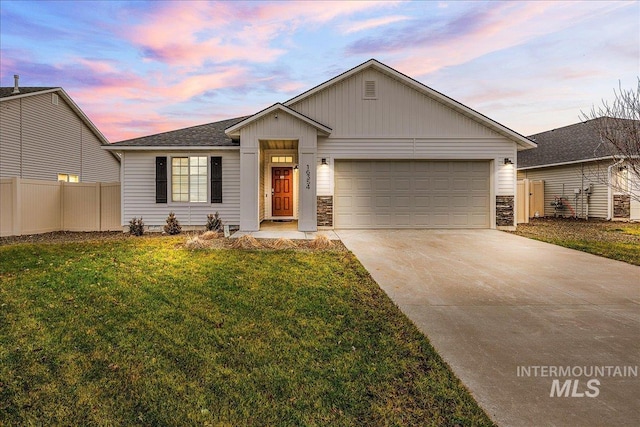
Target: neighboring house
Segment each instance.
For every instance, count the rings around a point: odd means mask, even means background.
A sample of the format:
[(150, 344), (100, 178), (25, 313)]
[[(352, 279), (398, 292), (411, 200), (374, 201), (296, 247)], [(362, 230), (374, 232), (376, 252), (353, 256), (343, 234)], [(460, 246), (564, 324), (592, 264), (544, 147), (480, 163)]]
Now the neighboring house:
[(236, 224), (244, 231), (257, 231), (264, 220), (298, 220), (299, 231), (314, 231), (320, 228), (513, 228), (516, 179), (515, 165), (518, 151), (536, 146), (532, 141), (479, 113), (379, 62), (372, 59), (283, 103), (277, 103), (253, 115), (116, 143), (106, 148), (122, 155), (122, 220), (124, 226), (130, 218), (142, 216), (146, 224), (156, 228), (162, 225), (171, 210), (184, 225), (204, 225), (207, 214), (218, 211), (226, 224)]
[[(545, 216), (574, 216), (582, 218), (625, 219), (640, 220), (640, 202), (631, 198), (628, 189), (634, 184), (624, 162), (620, 163), (612, 157), (612, 148), (602, 141), (597, 130), (599, 122), (605, 118), (599, 118), (536, 134), (529, 137), (538, 144), (538, 148), (521, 153), (518, 160), (518, 179), (544, 180), (544, 194)], [(554, 207), (561, 198), (561, 209)]]
[(16, 75), (16, 86), (0, 88), (0, 178), (9, 178), (14, 177), (53, 181), (59, 180), (75, 182), (114, 182), (120, 180), (120, 163), (117, 154), (102, 150), (101, 146), (108, 145), (108, 141), (63, 89), (58, 87), (18, 87), (18, 80)]

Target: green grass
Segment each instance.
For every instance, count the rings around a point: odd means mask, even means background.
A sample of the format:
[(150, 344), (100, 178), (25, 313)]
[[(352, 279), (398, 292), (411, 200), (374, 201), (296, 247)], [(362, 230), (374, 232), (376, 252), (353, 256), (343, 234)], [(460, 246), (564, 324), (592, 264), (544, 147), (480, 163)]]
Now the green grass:
[(561, 239), (549, 237), (542, 237), (536, 236), (534, 239), (597, 255), (608, 258), (625, 262), (636, 265), (640, 265), (640, 244), (631, 242), (622, 242), (602, 241), (587, 239)]
[(339, 426), (424, 425), (491, 425), (490, 421), (420, 332), (403, 316), (349, 252), (240, 251), (230, 250), (189, 251), (177, 247), (185, 238), (135, 238), (114, 241), (31, 245), (0, 246), (0, 425), (335, 425)]

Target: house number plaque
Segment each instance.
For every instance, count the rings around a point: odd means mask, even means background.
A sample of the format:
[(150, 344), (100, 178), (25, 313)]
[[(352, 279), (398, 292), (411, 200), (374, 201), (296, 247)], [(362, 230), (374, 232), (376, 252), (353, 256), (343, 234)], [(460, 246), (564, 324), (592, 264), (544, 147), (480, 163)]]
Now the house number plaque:
[(306, 166), (306, 189), (310, 189), (311, 185), (311, 176), (310, 167), (308, 163)]

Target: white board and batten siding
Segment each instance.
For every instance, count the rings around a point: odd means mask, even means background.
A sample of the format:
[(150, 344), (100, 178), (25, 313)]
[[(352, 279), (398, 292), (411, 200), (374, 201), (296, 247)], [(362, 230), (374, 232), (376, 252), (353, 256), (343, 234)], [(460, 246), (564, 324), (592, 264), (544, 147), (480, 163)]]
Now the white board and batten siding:
[[(78, 175), (82, 182), (110, 182), (119, 181), (119, 163), (112, 154), (102, 149), (100, 141), (92, 131), (63, 98), (54, 93), (44, 93), (2, 102), (2, 118), (0, 140), (0, 178), (16, 177), (56, 181), (58, 173)], [(53, 96), (57, 97), (57, 104), (53, 100)]]
[[(568, 209), (559, 210), (557, 215), (566, 216), (573, 216), (574, 213), (583, 218), (588, 214), (589, 217), (604, 218), (608, 217), (607, 206), (608, 188), (605, 184), (588, 179), (588, 172), (584, 172), (582, 163), (562, 166), (531, 169), (518, 171), (518, 179), (544, 180), (544, 194), (545, 216), (554, 216), (554, 210), (552, 203), (556, 197), (564, 197), (564, 201), (568, 203), (574, 210)], [(582, 191), (576, 199), (574, 190), (585, 187), (592, 184), (592, 193), (589, 198)]]
[[(123, 181), (127, 184), (122, 187), (122, 225), (127, 226), (130, 220), (135, 217), (142, 217), (146, 226), (163, 226), (169, 213), (174, 212), (182, 226), (204, 226), (208, 215), (218, 211), (224, 224), (238, 224), (240, 219), (240, 157), (238, 149), (226, 150), (199, 151), (190, 153), (184, 152), (168, 152), (128, 151), (123, 153), (122, 167)], [(222, 156), (222, 203), (210, 203), (210, 184), (207, 185), (209, 202), (195, 203), (171, 202), (171, 157), (185, 157), (186, 156)], [(155, 162), (156, 156), (166, 156), (168, 165), (168, 198), (168, 203), (156, 203), (155, 196)], [(211, 181), (208, 175), (207, 182)]]

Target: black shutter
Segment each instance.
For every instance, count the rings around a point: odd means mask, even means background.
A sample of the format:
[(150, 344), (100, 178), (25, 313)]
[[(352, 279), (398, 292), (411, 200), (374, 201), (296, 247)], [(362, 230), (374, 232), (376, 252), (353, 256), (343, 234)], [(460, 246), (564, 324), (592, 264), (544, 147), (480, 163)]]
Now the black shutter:
[(167, 157), (156, 157), (156, 203), (167, 203)]
[(211, 203), (222, 203), (222, 157), (211, 157)]

